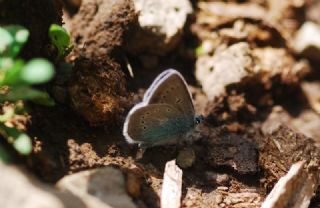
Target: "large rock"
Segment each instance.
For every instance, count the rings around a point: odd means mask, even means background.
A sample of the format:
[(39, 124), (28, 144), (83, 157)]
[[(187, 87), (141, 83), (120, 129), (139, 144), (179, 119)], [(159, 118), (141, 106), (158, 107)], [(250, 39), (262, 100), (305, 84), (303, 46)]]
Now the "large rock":
[(1, 208), (10, 208), (14, 207), (25, 208), (64, 208), (71, 207), (83, 208), (85, 207), (81, 200), (69, 193), (58, 192), (48, 185), (45, 185), (36, 180), (32, 177), (28, 176), (15, 166), (10, 165), (6, 165), (0, 162), (0, 200)]
[(86, 58), (94, 58), (103, 60), (107, 57), (111, 57), (120, 60), (123, 55), (121, 51), (123, 44), (125, 35), (128, 31), (131, 25), (137, 21), (132, 0), (82, 0), (80, 8), (77, 14), (72, 19), (70, 23), (70, 30), (75, 46), (73, 53), (76, 55), (80, 54)]
[(308, 58), (319, 60), (320, 58), (320, 25), (310, 22), (305, 22), (299, 30), (294, 41), (294, 48), (296, 52), (297, 53), (307, 57)]
[(187, 0), (134, 0), (135, 8), (136, 11), (139, 15), (138, 20), (138, 24), (134, 32), (130, 34), (130, 38), (128, 42), (128, 51), (134, 54), (144, 52), (162, 55), (174, 48), (177, 44), (181, 36), (188, 15), (192, 13), (192, 8), (191, 3)]
[(253, 83), (261, 83), (265, 89), (270, 89), (275, 84), (273, 78), (276, 77), (280, 77), (279, 81), (280, 83), (291, 84), (298, 83), (310, 70), (309, 65), (305, 62), (296, 60), (286, 49), (280, 48), (264, 47), (266, 48), (251, 48), (247, 42), (241, 42), (232, 45), (225, 49), (217, 50), (213, 56), (205, 55), (198, 58), (196, 65), (196, 77), (202, 85), (204, 91), (210, 100), (226, 93), (228, 87), (232, 85), (233, 87), (249, 85)]
[(224, 51), (216, 53), (213, 57), (207, 56), (203, 56), (198, 59), (196, 65), (196, 77), (202, 85), (204, 91), (210, 99), (220, 95), (224, 94), (226, 86), (235, 83), (239, 83), (243, 78), (247, 76), (251, 76), (253, 73), (254, 64), (252, 56), (252, 52), (248, 44), (243, 42), (233, 45)]
[(121, 171), (117, 169), (110, 167), (104, 167), (106, 168), (84, 171), (80, 172), (72, 175), (66, 176), (57, 183), (57, 187), (62, 190), (68, 191), (81, 198), (85, 202), (88, 207), (108, 208), (112, 207), (117, 208), (135, 208), (136, 206), (133, 202), (131, 198), (127, 195), (126, 188), (126, 183), (123, 175)]

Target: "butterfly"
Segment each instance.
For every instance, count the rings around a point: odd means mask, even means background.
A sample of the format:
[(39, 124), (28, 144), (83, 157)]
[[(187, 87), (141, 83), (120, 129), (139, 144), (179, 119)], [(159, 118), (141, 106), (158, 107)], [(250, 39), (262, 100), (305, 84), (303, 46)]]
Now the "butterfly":
[(131, 109), (126, 118), (124, 123), (123, 134), (128, 143), (138, 143), (141, 148), (176, 143), (184, 139), (188, 133), (194, 129), (204, 118), (200, 115), (196, 115), (195, 112), (191, 96), (187, 88), (186, 82), (181, 74), (177, 71), (173, 69), (168, 69), (158, 75), (146, 92), (142, 102), (137, 104)]

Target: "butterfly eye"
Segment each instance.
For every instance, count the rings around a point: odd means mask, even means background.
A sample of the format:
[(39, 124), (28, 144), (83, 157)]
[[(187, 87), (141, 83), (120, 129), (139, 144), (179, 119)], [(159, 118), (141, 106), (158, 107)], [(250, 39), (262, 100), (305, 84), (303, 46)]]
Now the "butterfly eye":
[(204, 119), (204, 118), (201, 114), (200, 116), (196, 116), (195, 121), (196, 121), (196, 125), (197, 124), (201, 123)]
[(143, 126), (143, 129), (146, 130), (148, 128), (145, 126)]
[(167, 112), (171, 112), (171, 109), (169, 108), (167, 108)]

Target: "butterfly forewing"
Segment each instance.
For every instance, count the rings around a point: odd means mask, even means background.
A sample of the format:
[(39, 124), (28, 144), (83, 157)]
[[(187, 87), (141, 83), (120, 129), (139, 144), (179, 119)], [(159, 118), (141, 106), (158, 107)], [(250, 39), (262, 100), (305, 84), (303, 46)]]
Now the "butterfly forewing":
[[(155, 104), (151, 104), (144, 106), (139, 106), (131, 112), (129, 117), (127, 118), (126, 125), (125, 129), (127, 136), (126, 135), (128, 142), (148, 143), (153, 144), (160, 143), (164, 141), (172, 140), (172, 138), (177, 139), (182, 135), (194, 126), (193, 120), (189, 120), (185, 118), (183, 114), (169, 104), (161, 104), (157, 103)], [(130, 139), (134, 141), (129, 141)]]
[(173, 70), (167, 70), (159, 75), (146, 93), (144, 98), (144, 102), (151, 104), (158, 103), (164, 103), (169, 104), (183, 113), (184, 115), (193, 119), (194, 115), (194, 109), (191, 97), (186, 84), (182, 76), (177, 71)]

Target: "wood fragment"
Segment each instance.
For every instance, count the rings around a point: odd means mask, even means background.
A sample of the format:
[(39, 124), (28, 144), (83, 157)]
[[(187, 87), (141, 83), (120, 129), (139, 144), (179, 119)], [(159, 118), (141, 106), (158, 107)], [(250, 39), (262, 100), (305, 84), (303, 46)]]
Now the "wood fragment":
[(279, 179), (279, 180), (270, 193), (267, 197), (262, 206), (262, 208), (283, 208), (287, 207), (296, 208), (308, 208), (310, 201), (314, 194), (317, 188), (316, 176), (313, 174), (308, 172), (304, 167), (306, 161), (301, 161), (292, 165), (290, 169), (286, 175)]
[(182, 171), (176, 164), (176, 162), (177, 161), (173, 160), (168, 162), (167, 161), (164, 173), (163, 183), (161, 197), (161, 208), (178, 208), (180, 207), (181, 199), (182, 177)]

